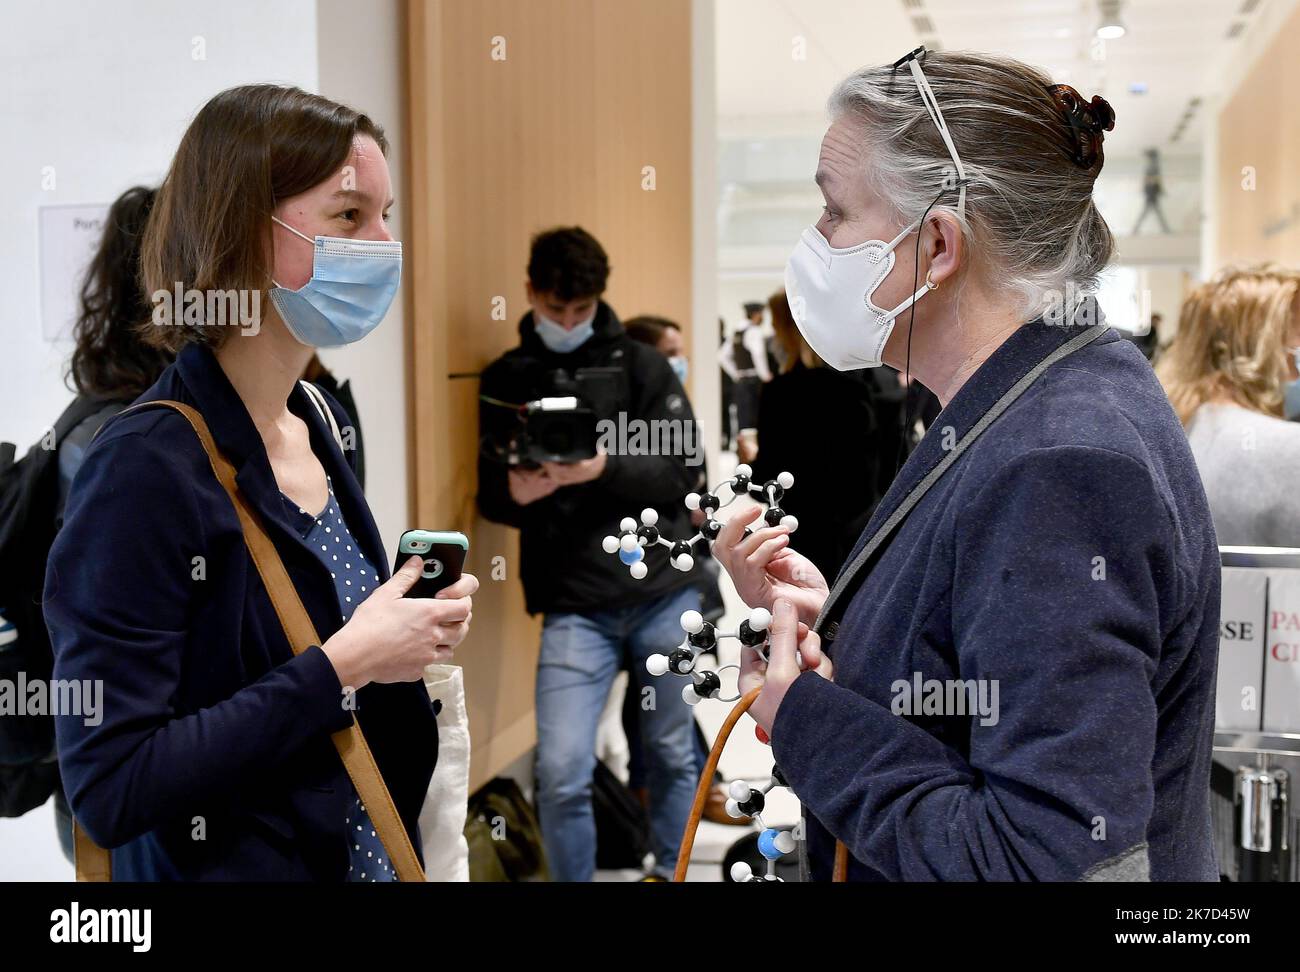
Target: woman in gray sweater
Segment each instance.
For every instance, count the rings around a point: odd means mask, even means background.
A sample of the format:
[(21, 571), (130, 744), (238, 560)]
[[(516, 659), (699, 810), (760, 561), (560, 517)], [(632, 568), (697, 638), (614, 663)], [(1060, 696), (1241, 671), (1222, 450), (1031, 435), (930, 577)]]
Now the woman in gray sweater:
[(1186, 431), (1201, 474), (1220, 545), (1300, 546), (1300, 424), (1286, 419), (1300, 417), (1300, 374), (1296, 360), (1300, 350), (1300, 272), (1273, 265), (1228, 270), (1196, 288), (1183, 305), (1177, 335), (1157, 367), (1159, 376)]

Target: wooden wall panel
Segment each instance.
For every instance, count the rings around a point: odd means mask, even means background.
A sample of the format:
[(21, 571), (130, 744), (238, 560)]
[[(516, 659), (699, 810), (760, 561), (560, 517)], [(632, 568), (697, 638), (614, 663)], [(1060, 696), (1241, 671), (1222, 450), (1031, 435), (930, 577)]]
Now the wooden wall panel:
[[(1300, 57), (1300, 6), (1286, 20), (1221, 111), (1218, 124), (1218, 232), (1216, 257), (1219, 265), (1274, 261), (1300, 266), (1300, 120)], [(1243, 187), (1243, 169), (1250, 167), (1254, 173), (1254, 189)]]
[[(516, 531), (483, 521), (475, 512), (478, 382), (447, 375), (475, 373), (517, 342), (517, 322), (526, 310), (524, 280), (530, 236), (550, 226), (581, 224), (603, 242), (613, 266), (607, 299), (622, 317), (655, 312), (689, 325), (691, 305), (691, 0), (411, 0), (408, 4), (412, 215), (408, 264), (412, 270), (411, 374), (414, 522), (430, 529), (462, 529), (471, 536), (470, 567), (482, 580), (470, 635), (457, 657), (464, 665), (474, 746), (471, 784), (477, 786), (534, 744), (533, 689), (540, 623), (524, 613)], [(492, 557), (505, 557), (506, 581), (492, 580)], [(492, 319), (494, 298), (505, 298), (506, 320)], [(505, 60), (493, 60), (494, 37), (504, 40)], [(654, 190), (642, 188), (646, 166), (654, 167)]]

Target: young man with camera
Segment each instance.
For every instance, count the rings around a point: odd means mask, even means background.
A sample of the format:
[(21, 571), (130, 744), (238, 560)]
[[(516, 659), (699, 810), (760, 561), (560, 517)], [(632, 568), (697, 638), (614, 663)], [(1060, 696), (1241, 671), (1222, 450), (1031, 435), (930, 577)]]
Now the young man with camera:
[[(691, 409), (681, 383), (663, 354), (628, 337), (613, 310), (601, 299), (610, 271), (604, 248), (580, 227), (547, 230), (533, 240), (528, 269), (527, 293), (531, 309), (519, 323), (520, 344), (491, 364), (482, 374), (480, 416), (484, 447), (479, 462), (478, 504), (485, 518), (521, 529), (521, 574), (528, 612), (545, 614), (536, 690), (538, 807), (551, 876), (562, 881), (590, 881), (595, 867), (595, 830), (591, 796), (596, 730), (614, 676), (629, 659), (640, 704), (656, 873), (671, 875), (697, 780), (692, 712), (675, 687), (651, 685), (644, 660), (681, 642), (680, 614), (700, 606), (692, 575), (671, 568), (662, 547), (647, 551), (648, 576), (636, 581), (620, 561), (602, 550), (603, 537), (617, 533), (621, 519), (654, 506), (664, 536), (686, 538), (694, 534), (682, 498), (696, 487), (702, 455)], [(685, 434), (655, 435), (667, 429)]]

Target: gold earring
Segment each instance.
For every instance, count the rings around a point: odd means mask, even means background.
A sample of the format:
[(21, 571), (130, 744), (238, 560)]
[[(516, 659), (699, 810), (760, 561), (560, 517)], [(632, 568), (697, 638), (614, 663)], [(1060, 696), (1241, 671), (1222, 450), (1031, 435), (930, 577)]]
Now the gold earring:
[(928, 270), (925, 283), (928, 290), (937, 290), (938, 284), (933, 282), (932, 277), (932, 270)]

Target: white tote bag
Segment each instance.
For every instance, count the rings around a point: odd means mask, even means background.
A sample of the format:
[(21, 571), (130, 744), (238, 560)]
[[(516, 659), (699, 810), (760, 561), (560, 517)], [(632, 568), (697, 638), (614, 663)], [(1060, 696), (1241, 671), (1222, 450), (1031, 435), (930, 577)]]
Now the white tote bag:
[(426, 667), (423, 681), (431, 699), (442, 703), (437, 722), (439, 729), (439, 750), (437, 762), (419, 818), (426, 880), (432, 882), (465, 882), (469, 881), (468, 846), (463, 832), (466, 823), (469, 782), (470, 738), (463, 686), (463, 670), (456, 665), (437, 664)]

